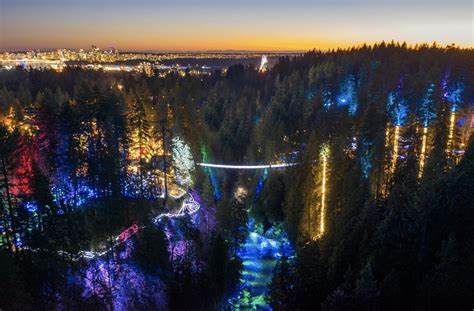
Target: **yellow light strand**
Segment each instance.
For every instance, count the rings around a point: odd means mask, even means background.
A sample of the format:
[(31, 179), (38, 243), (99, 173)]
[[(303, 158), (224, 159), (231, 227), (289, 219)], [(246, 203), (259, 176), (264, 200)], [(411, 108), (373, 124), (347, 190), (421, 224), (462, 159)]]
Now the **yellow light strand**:
[(399, 138), (400, 126), (397, 125), (395, 128), (394, 136), (393, 151), (392, 163), (390, 172), (392, 176), (395, 173), (399, 150)]
[(326, 177), (327, 171), (327, 159), (326, 155), (323, 155), (323, 161), (322, 186), (321, 193), (322, 191), (321, 200), (320, 231), (320, 236), (324, 235), (325, 229), (325, 224), (326, 204), (326, 181), (327, 175)]
[(424, 127), (423, 129), (422, 144), (420, 156), (419, 171), (418, 177), (421, 178), (423, 174), (425, 162), (426, 153), (427, 137), (428, 127)]
[(447, 149), (447, 153), (450, 154), (452, 150), (452, 146), (454, 134), (454, 129), (455, 119), (456, 113), (453, 111), (450, 116), (449, 133), (448, 138)]
[(322, 171), (321, 194), (321, 201), (319, 225), (319, 230), (317, 238), (321, 238), (325, 234), (326, 226), (326, 213), (327, 207), (326, 200), (328, 176), (327, 170), (329, 153), (329, 149), (328, 145), (323, 145), (320, 153), (322, 161)]
[(388, 147), (389, 146), (390, 138), (390, 124), (387, 123), (387, 127), (385, 133), (385, 147)]

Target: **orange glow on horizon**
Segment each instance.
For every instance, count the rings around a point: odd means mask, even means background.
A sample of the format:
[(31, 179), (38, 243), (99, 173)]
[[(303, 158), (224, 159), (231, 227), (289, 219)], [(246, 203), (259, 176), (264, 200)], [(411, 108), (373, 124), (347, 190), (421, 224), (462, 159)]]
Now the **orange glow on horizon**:
[(200, 51), (217, 50), (278, 51), (306, 51), (314, 49), (323, 50), (352, 47), (384, 41), (406, 42), (410, 45), (438, 42), (441, 47), (454, 43), (462, 47), (473, 48), (472, 31), (472, 7), (463, 0), (446, 3), (442, 1), (431, 1), (392, 3), (381, 1), (342, 2), (297, 0), (293, 1), (208, 1), (147, 1), (143, 3), (126, 0), (104, 1), (85, 1), (29, 0), (25, 1), (7, 1), (0, 11), (1, 21), (1, 50), (51, 49), (57, 48), (76, 49), (87, 49), (93, 44), (103, 49), (113, 47), (123, 51)]
[[(196, 37), (190, 36), (177, 37), (166, 35), (147, 33), (130, 33), (125, 30), (122, 34), (112, 33), (104, 35), (98, 40), (92, 41), (89, 37), (85, 38), (81, 36), (65, 36), (59, 35), (46, 39), (42, 39), (31, 37), (26, 39), (29, 43), (29, 48), (42, 50), (59, 48), (74, 49), (89, 49), (92, 44), (102, 49), (116, 48), (122, 51), (194, 52), (211, 51), (254, 51), (277, 52), (306, 52), (314, 49), (324, 51), (336, 49), (346, 49), (354, 47), (359, 47), (365, 44), (372, 45), (384, 42), (388, 43), (392, 40), (378, 40), (366, 41), (354, 39), (352, 40), (324, 38), (298, 37), (290, 34), (286, 36), (270, 35), (263, 37), (257, 36), (244, 36), (234, 35), (221, 37), (217, 36)], [(434, 42), (414, 42), (399, 40), (392, 41), (401, 43), (405, 42), (411, 47), (422, 44), (432, 45)], [(4, 46), (2, 50), (19, 50), (20, 48)], [(473, 48), (473, 46), (459, 44), (460, 48)], [(444, 46), (449, 44), (438, 43), (439, 46)], [(62, 42), (59, 46), (57, 42)]]

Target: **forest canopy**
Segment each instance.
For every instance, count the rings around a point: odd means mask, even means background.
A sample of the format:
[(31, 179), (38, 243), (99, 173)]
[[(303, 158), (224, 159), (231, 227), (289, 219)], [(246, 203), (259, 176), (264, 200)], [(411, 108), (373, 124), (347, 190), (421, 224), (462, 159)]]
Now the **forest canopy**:
[[(202, 310), (230, 308), (228, 301), (243, 308), (264, 305), (275, 310), (418, 309), (467, 309), (473, 307), (474, 273), (474, 50), (423, 45), (410, 48), (405, 45), (383, 43), (344, 50), (310, 51), (297, 57), (282, 57), (269, 71), (261, 72), (252, 66), (236, 65), (208, 76), (170, 74), (165, 77), (66, 68), (63, 72), (20, 69), (0, 72), (0, 280), (0, 310), (46, 309), (191, 309)], [(241, 251), (253, 233), (284, 242), (292, 254), (273, 257), (275, 266), (268, 291), (257, 299), (252, 288), (243, 288), (242, 274), (247, 265)], [(292, 164), (282, 169), (231, 170), (203, 167), (202, 163), (254, 165), (259, 164)], [(113, 249), (102, 257), (87, 261), (83, 249)], [(134, 237), (120, 240), (114, 236), (126, 229)], [(182, 220), (158, 216), (179, 214), (182, 205)]]

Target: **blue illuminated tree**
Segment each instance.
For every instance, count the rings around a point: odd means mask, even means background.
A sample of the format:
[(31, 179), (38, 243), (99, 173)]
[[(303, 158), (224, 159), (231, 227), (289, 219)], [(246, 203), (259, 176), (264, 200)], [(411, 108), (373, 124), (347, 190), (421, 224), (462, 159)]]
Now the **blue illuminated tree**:
[(406, 118), (408, 114), (408, 107), (405, 99), (396, 95), (394, 92), (390, 92), (388, 97), (387, 106), (387, 110), (391, 119), (392, 123), (397, 126), (402, 126), (405, 122)]
[(422, 123), (424, 127), (427, 127), (436, 116), (434, 100), (434, 96), (435, 84), (431, 83), (430, 83), (427, 88), (426, 93), (418, 108), (418, 112), (419, 118)]
[(354, 116), (357, 110), (358, 104), (356, 85), (355, 77), (353, 75), (349, 75), (341, 84), (339, 94), (337, 98), (337, 105), (340, 107), (347, 107), (350, 116)]
[(450, 84), (448, 80), (448, 77), (444, 77), (446, 78), (442, 81), (443, 95), (443, 97), (447, 102), (451, 104), (451, 111), (454, 112), (459, 108), (459, 106), (463, 101), (462, 95), (464, 91), (465, 87), (465, 83), (460, 80), (455, 81)]

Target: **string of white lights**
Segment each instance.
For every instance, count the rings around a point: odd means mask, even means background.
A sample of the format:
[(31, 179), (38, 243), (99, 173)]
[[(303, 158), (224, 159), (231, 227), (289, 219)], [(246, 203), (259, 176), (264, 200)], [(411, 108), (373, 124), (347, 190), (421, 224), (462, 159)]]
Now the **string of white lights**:
[(195, 200), (191, 193), (189, 193), (189, 197), (185, 198), (182, 205), (179, 210), (175, 213), (163, 213), (158, 216), (154, 218), (153, 222), (156, 223), (165, 217), (172, 218), (176, 218), (181, 217), (187, 214), (189, 215), (192, 214), (196, 213), (200, 208), (200, 204), (196, 201)]
[(246, 170), (267, 169), (276, 169), (290, 167), (296, 165), (300, 163), (282, 163), (274, 164), (252, 165), (235, 165), (223, 164), (201, 163), (197, 163), (198, 166), (214, 168), (229, 169)]

